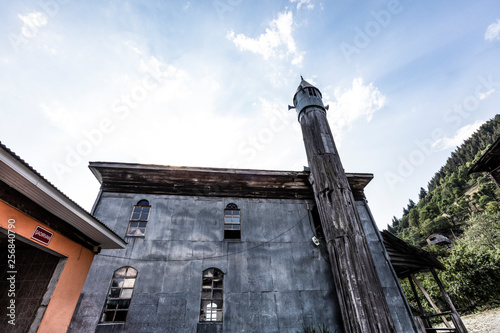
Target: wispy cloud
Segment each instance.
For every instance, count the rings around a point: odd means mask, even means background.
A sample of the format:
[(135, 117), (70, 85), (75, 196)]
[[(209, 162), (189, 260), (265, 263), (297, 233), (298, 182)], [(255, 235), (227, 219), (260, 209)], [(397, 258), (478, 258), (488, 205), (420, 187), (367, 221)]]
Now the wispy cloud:
[(478, 96), (481, 101), (486, 99), (487, 98), (494, 92), (495, 92), (495, 89), (491, 89), (483, 93), (480, 92), (478, 95)]
[(21, 29), (21, 34), (28, 38), (31, 38), (36, 36), (39, 28), (47, 24), (47, 18), (43, 13), (39, 12), (34, 12), (24, 15), (18, 14), (18, 18), (24, 23)]
[(300, 10), (300, 8), (304, 5), (306, 9), (312, 10), (313, 8), (314, 10), (314, 5), (311, 0), (290, 0), (291, 3), (297, 3), (297, 9)]
[(500, 19), (499, 19), (494, 23), (490, 24), (486, 30), (485, 34), (485, 38), (487, 41), (500, 40)]
[(375, 112), (383, 107), (386, 103), (387, 98), (371, 83), (365, 85), (363, 79), (360, 77), (353, 79), (351, 88), (346, 89), (336, 88), (334, 91), (335, 102), (329, 102), (330, 106), (329, 118), (330, 126), (333, 127), (335, 132), (340, 132), (350, 127), (357, 119), (363, 118), (367, 121), (371, 120)]
[(296, 44), (292, 35), (293, 27), (293, 13), (289, 11), (288, 12), (280, 13), (277, 18), (271, 21), (266, 31), (257, 38), (248, 37), (243, 34), (238, 34), (236, 35), (234, 31), (229, 31), (227, 34), (227, 38), (233, 42), (241, 51), (248, 51), (262, 55), (264, 59), (275, 58), (283, 59), (291, 57), (291, 64), (296, 65), (301, 65), (304, 53), (297, 50)]
[(439, 139), (433, 143), (433, 148), (437, 150), (443, 150), (455, 147), (460, 145), (474, 133), (485, 121), (479, 120), (473, 123), (462, 127), (456, 131), (454, 137), (444, 137)]
[(78, 136), (81, 129), (85, 119), (79, 111), (80, 111), (65, 105), (59, 101), (53, 101), (48, 104), (44, 103), (40, 103), (39, 106), (42, 111), (42, 114), (49, 120), (52, 125), (56, 127), (63, 132), (71, 136), (76, 137)]

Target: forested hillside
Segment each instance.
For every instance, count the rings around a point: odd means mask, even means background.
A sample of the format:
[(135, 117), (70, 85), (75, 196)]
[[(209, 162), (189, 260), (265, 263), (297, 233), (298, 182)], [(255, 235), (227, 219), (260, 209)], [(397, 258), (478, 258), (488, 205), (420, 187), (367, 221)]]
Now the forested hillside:
[[(445, 164), (428, 183), (427, 189), (421, 188), (417, 204), (410, 199), (408, 205), (403, 208), (402, 218), (393, 217), (392, 225), (388, 225), (388, 230), (407, 242), (421, 247), (437, 256), (447, 269), (439, 274), (458, 308), (466, 312), (483, 307), (500, 305), (500, 191), (490, 176), (484, 173), (476, 173), (468, 174), (469, 169), (500, 136), (500, 114), (484, 124), (468, 139), (452, 153)], [(421, 279), (425, 287), (438, 296), (437, 288), (433, 286), (428, 276), (423, 275)], [(427, 239), (436, 239), (436, 233), (444, 241), (440, 244), (428, 245)], [(408, 288), (403, 281), (403, 288)], [(410, 296), (408, 301), (413, 302)]]

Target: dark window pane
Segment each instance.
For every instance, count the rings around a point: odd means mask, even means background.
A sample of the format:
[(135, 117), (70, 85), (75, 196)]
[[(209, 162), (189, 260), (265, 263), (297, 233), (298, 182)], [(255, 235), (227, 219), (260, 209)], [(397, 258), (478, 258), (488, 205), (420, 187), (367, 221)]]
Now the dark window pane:
[(120, 289), (118, 288), (111, 288), (108, 295), (111, 298), (119, 298), (120, 296)]
[(215, 270), (214, 274), (214, 278), (218, 278), (222, 279), (223, 275), (221, 271), (219, 270)]
[(216, 289), (214, 289), (213, 292), (213, 298), (216, 299), (222, 299), (222, 290)]
[(213, 287), (216, 288), (222, 288), (223, 284), (223, 280), (221, 279), (214, 279), (213, 282)]
[(141, 200), (136, 204), (139, 206), (149, 206), (149, 202), (146, 200)]
[(211, 289), (205, 289), (207, 290), (202, 290), (202, 296), (201, 294), (202, 299), (210, 299), (212, 295), (211, 294)]
[(114, 319), (115, 322), (121, 322), (125, 321), (127, 313), (127, 311), (117, 311)]
[(212, 286), (212, 282), (211, 278), (203, 278), (202, 284), (203, 288), (207, 288), (205, 287), (211, 288)]
[(132, 215), (131, 220), (138, 220), (140, 216), (140, 213), (135, 213), (135, 211)]
[(114, 278), (112, 281), (112, 285), (110, 286), (115, 287), (122, 287), (123, 285), (123, 279), (119, 278)]
[(147, 222), (138, 222), (139, 227), (141, 228), (145, 228), (147, 224)]
[(114, 300), (108, 300), (105, 305), (105, 310), (109, 310), (116, 309), (117, 305), (118, 305), (118, 301)]
[(130, 228), (134, 228), (138, 226), (139, 222), (130, 222), (129, 225)]
[(126, 300), (122, 300), (118, 301), (118, 309), (128, 309), (130, 304), (130, 300), (128, 299)]
[(101, 322), (108, 322), (113, 320), (113, 318), (114, 312), (104, 312), (101, 317)]

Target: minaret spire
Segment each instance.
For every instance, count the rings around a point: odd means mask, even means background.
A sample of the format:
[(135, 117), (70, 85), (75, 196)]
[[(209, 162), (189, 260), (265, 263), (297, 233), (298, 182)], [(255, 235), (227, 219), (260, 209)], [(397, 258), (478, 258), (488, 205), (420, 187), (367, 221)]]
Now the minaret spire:
[(387, 302), (377, 274), (349, 184), (340, 160), (326, 116), (327, 107), (323, 105), (321, 92), (301, 77), (301, 81), (293, 99), (294, 106), (288, 108), (295, 108), (300, 122), (309, 165), (311, 172), (310, 177), (329, 255), (330, 262), (341, 310), (345, 333), (386, 333), (395, 332), (394, 326)]

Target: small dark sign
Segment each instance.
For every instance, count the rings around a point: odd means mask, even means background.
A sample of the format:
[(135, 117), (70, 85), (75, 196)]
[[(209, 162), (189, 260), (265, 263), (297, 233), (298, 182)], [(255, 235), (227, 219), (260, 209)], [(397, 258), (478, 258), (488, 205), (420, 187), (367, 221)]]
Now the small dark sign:
[(31, 238), (38, 241), (43, 244), (46, 245), (48, 245), (54, 233), (48, 230), (47, 230), (40, 226), (37, 226)]

